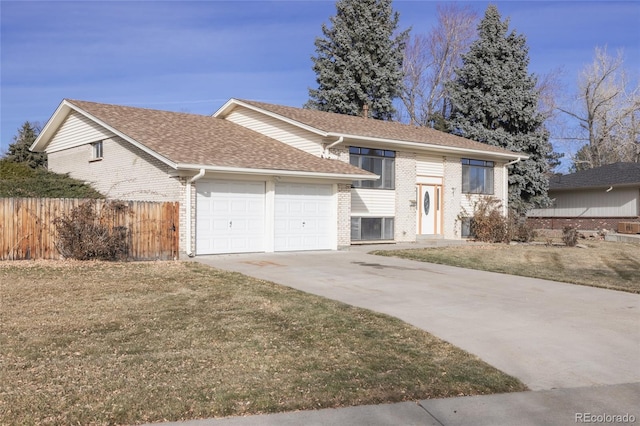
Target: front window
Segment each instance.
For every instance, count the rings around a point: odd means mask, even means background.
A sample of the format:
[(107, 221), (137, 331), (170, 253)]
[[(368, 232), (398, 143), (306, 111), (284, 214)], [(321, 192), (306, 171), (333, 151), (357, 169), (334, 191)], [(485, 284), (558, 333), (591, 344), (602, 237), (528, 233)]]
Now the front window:
[(470, 194), (481, 194), (492, 195), (494, 192), (494, 162), (481, 160), (467, 159), (462, 159), (462, 192)]
[(362, 188), (395, 189), (395, 151), (355, 147), (350, 147), (350, 163), (355, 166), (374, 173), (381, 178), (374, 181), (370, 180), (364, 181), (354, 181), (352, 187)]
[(351, 240), (354, 241), (390, 240), (394, 240), (394, 218), (390, 217), (384, 218), (351, 217)]

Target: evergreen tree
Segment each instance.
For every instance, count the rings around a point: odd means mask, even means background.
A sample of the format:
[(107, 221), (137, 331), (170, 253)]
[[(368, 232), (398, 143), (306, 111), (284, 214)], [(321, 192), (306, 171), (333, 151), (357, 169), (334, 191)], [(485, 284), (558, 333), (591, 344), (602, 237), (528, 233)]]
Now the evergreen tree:
[(490, 5), (478, 27), (479, 37), (472, 45), (468, 53), (463, 56), (463, 66), (456, 71), (456, 78), (448, 88), (454, 110), (448, 125), (451, 131), (467, 138), (528, 155), (529, 159), (509, 166), (509, 206), (521, 213), (535, 206), (544, 206), (550, 201), (547, 195), (549, 163), (554, 158), (548, 132), (543, 125), (544, 119), (538, 108), (538, 93), (536, 89), (536, 78), (528, 73), (529, 60), (525, 37), (508, 31), (509, 20), (502, 21), (497, 7)]
[(9, 145), (5, 158), (8, 161), (27, 164), (30, 168), (35, 169), (41, 167), (46, 168), (47, 164), (47, 160), (46, 153), (35, 153), (30, 151), (29, 148), (36, 139), (39, 133), (39, 127), (27, 121), (26, 121), (18, 131), (18, 134), (13, 139), (13, 143)]
[(309, 90), (310, 99), (304, 107), (350, 115), (360, 115), (366, 107), (371, 117), (384, 120), (391, 120), (394, 113), (393, 100), (399, 96), (403, 79), (402, 66), (403, 51), (409, 30), (395, 35), (400, 15), (392, 10), (391, 0), (339, 0), (336, 4), (337, 14), (330, 18), (332, 27), (323, 24), (322, 29), (325, 38), (318, 37), (315, 42), (317, 56), (312, 57), (318, 88)]

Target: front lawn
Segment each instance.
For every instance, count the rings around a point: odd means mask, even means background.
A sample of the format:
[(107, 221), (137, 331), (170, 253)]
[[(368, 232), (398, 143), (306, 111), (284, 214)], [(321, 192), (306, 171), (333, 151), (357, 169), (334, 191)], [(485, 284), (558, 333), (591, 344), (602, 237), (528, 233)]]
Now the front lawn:
[(196, 263), (0, 262), (1, 325), (0, 342), (0, 424), (129, 424), (297, 410), (525, 390), (525, 386), (466, 352), (393, 318), (234, 273), (217, 270)]
[(372, 254), (400, 257), (415, 260), (461, 267), (558, 281), (625, 291), (633, 293), (640, 293), (640, 245), (636, 244), (599, 241), (582, 242), (583, 247), (570, 247), (554, 245), (515, 245), (495, 244), (400, 250), (376, 251)]

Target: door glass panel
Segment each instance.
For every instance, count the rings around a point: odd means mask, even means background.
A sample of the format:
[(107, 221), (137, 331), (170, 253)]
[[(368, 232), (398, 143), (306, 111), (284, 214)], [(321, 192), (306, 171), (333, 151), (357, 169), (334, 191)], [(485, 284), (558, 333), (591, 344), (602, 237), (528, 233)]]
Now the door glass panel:
[(430, 198), (428, 190), (425, 190), (424, 195), (424, 199), (423, 203), (424, 213), (426, 215), (428, 215), (430, 210)]

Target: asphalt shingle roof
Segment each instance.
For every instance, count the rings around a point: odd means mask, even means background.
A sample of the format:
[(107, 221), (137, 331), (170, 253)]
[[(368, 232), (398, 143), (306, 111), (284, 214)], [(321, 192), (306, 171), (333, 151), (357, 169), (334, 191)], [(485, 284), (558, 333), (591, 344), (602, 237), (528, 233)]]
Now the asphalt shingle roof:
[(323, 159), (231, 122), (210, 116), (155, 110), (74, 100), (66, 101), (148, 148), (175, 163), (211, 166), (276, 170), (353, 175), (374, 175), (339, 160)]
[(618, 185), (640, 185), (640, 163), (624, 162), (620, 162), (565, 175), (554, 175), (550, 180), (549, 189), (554, 190), (607, 187)]
[(409, 125), (397, 122), (385, 121), (373, 119), (365, 119), (361, 117), (272, 104), (248, 100), (238, 100), (244, 103), (270, 112), (328, 133), (393, 140), (484, 151), (503, 154), (514, 154), (514, 152), (447, 133), (426, 127)]

